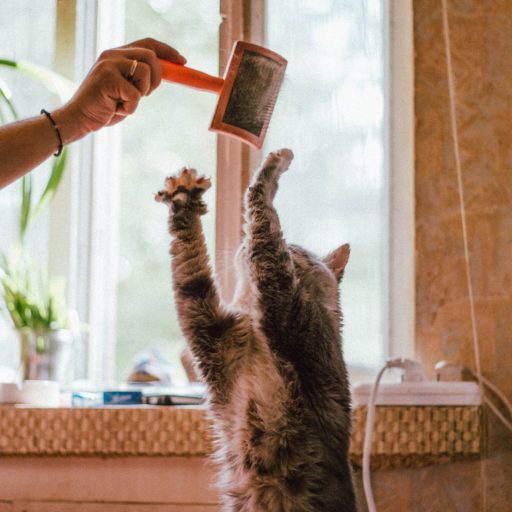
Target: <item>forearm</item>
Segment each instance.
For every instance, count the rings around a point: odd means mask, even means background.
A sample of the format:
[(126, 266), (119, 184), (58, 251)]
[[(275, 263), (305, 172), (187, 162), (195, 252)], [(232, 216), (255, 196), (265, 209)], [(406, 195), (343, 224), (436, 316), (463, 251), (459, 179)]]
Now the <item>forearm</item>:
[[(160, 83), (162, 78), (159, 58), (183, 65), (187, 61), (174, 48), (153, 39), (147, 38), (102, 53), (68, 104), (50, 113), (60, 132), (63, 146), (104, 127), (116, 124), (135, 111), (142, 96), (148, 96)], [(49, 119), (44, 115), (0, 127), (0, 189), (33, 169), (57, 151), (60, 145), (59, 138)]]
[[(0, 127), (0, 189), (26, 174), (54, 154), (59, 149), (59, 140), (55, 130), (49, 120), (44, 114), (32, 118), (5, 125)], [(80, 138), (84, 135), (78, 125), (73, 123), (73, 115), (71, 111), (63, 107), (52, 112), (52, 116), (58, 127), (64, 146)]]

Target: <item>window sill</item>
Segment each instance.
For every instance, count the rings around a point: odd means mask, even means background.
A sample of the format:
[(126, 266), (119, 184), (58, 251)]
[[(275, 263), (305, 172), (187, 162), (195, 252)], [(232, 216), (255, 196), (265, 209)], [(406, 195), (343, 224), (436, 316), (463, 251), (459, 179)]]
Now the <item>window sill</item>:
[[(210, 421), (204, 407), (149, 407), (71, 408), (36, 408), (0, 406), (0, 456), (150, 456), (175, 456), (206, 457), (211, 451)], [(477, 406), (378, 406), (376, 414), (376, 422), (372, 448), (372, 468), (414, 467), (457, 460), (478, 458), (482, 448), (481, 409)], [(350, 453), (353, 464), (357, 467), (361, 465), (366, 409), (362, 407), (354, 410)]]

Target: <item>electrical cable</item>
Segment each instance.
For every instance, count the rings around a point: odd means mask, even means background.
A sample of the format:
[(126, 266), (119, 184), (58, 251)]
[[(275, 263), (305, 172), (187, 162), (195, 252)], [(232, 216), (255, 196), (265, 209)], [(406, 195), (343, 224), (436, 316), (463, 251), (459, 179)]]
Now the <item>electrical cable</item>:
[(384, 372), (390, 367), (386, 364), (379, 372), (372, 387), (369, 401), (367, 407), (367, 414), (365, 428), (365, 434), (363, 448), (363, 459), (362, 463), (363, 481), (363, 488), (369, 512), (377, 512), (377, 511), (371, 485), (370, 468), (370, 458), (376, 403), (376, 398), (379, 384)]
[[(481, 362), (474, 296), (471, 274), (471, 267), (466, 218), (465, 202), (459, 141), (456, 102), (456, 92), (454, 75), (451, 56), (451, 44), (449, 24), (447, 9), (447, 0), (442, 0), (442, 11), (443, 31), (445, 43), (445, 50), (449, 96), (450, 117), (457, 182), (462, 232), (467, 287), (469, 299), (472, 335), (475, 364), (477, 374), (481, 376)], [(483, 398), (483, 389), (482, 384), (479, 380), (481, 394)]]
[(362, 463), (363, 483), (363, 487), (368, 509), (369, 512), (377, 512), (376, 506), (371, 485), (370, 468), (370, 459), (373, 430), (375, 418), (377, 394), (381, 378), (387, 369), (396, 368), (401, 368), (405, 370), (403, 381), (418, 380), (422, 380), (421, 365), (416, 362), (406, 358), (395, 358), (387, 360), (385, 364), (378, 373), (371, 390), (369, 401), (367, 407), (367, 414), (365, 426), (365, 434), (363, 446), (363, 459)]
[[(459, 144), (456, 102), (456, 94), (455, 81), (451, 57), (451, 44), (447, 4), (447, 0), (441, 0), (442, 6), (442, 18), (447, 70), (451, 127), (456, 171), (464, 248), (464, 254), (467, 284), (470, 307), (473, 347), (476, 371), (470, 371), (477, 380), (480, 389), (481, 399), (511, 432), (512, 425), (501, 413), (497, 408), (485, 395), (485, 384), (502, 400), (512, 416), (512, 407), (503, 393), (486, 378), (482, 374), (474, 296), (471, 275), (471, 269), (466, 219), (466, 215)], [(487, 475), (485, 458), (481, 460), (482, 494), (483, 510), (486, 510)], [(485, 422), (485, 408), (483, 408), (484, 420)]]
[(496, 416), (500, 419), (504, 426), (512, 432), (512, 423), (509, 422), (502, 414), (491, 400), (485, 397), (484, 400), (485, 403)]
[[(490, 381), (482, 375), (480, 375), (468, 368), (465, 369), (476, 379), (480, 381), (483, 385), (488, 387), (501, 401), (506, 408), (510, 416), (512, 417), (512, 405), (503, 392), (498, 388)], [(483, 396), (482, 398), (486, 404), (490, 409), (498, 418), (508, 430), (512, 432), (512, 423), (504, 417), (502, 413), (498, 409), (494, 403), (487, 397)]]

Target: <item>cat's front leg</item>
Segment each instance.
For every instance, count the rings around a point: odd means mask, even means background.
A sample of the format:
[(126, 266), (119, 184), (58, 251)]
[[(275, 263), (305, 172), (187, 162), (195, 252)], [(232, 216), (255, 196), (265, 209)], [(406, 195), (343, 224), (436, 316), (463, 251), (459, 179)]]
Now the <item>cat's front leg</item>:
[(252, 280), (256, 285), (259, 308), (262, 313), (261, 326), (270, 338), (275, 336), (279, 337), (280, 331), (287, 328), (287, 320), (291, 313), (291, 304), (295, 281), (294, 267), (288, 247), (283, 237), (278, 216), (272, 203), (277, 189), (278, 177), (286, 171), (293, 157), (293, 153), (287, 148), (279, 151), (270, 153), (255, 174), (245, 196), (245, 236), (244, 245), (247, 250), (247, 262)]
[(290, 149), (284, 148), (274, 152), (269, 153), (254, 175), (248, 191), (246, 207), (249, 202), (255, 200), (260, 193), (268, 202), (272, 202), (277, 191), (279, 178), (288, 168), (294, 156)]
[(180, 326), (194, 355), (202, 374), (212, 393), (212, 399), (222, 401), (226, 398), (230, 387), (229, 363), (226, 359), (226, 345), (232, 337), (237, 324), (237, 318), (223, 307), (211, 270), (201, 223), (200, 216), (206, 213), (207, 208), (202, 199), (203, 194), (211, 185), (210, 180), (198, 175), (194, 169), (184, 168), (178, 175), (167, 178), (164, 189), (157, 193), (155, 199), (168, 205), (169, 209), (169, 231), (172, 236), (170, 252), (172, 257), (173, 285)]

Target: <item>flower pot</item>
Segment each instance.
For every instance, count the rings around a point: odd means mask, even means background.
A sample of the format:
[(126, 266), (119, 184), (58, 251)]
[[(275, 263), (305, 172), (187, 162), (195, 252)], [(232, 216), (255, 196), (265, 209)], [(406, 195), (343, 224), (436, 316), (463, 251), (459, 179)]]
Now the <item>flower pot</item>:
[(70, 331), (65, 329), (61, 329), (38, 331), (25, 328), (17, 330), (20, 344), (20, 367), (22, 380), (49, 380), (58, 382), (64, 384), (71, 380), (73, 338)]

